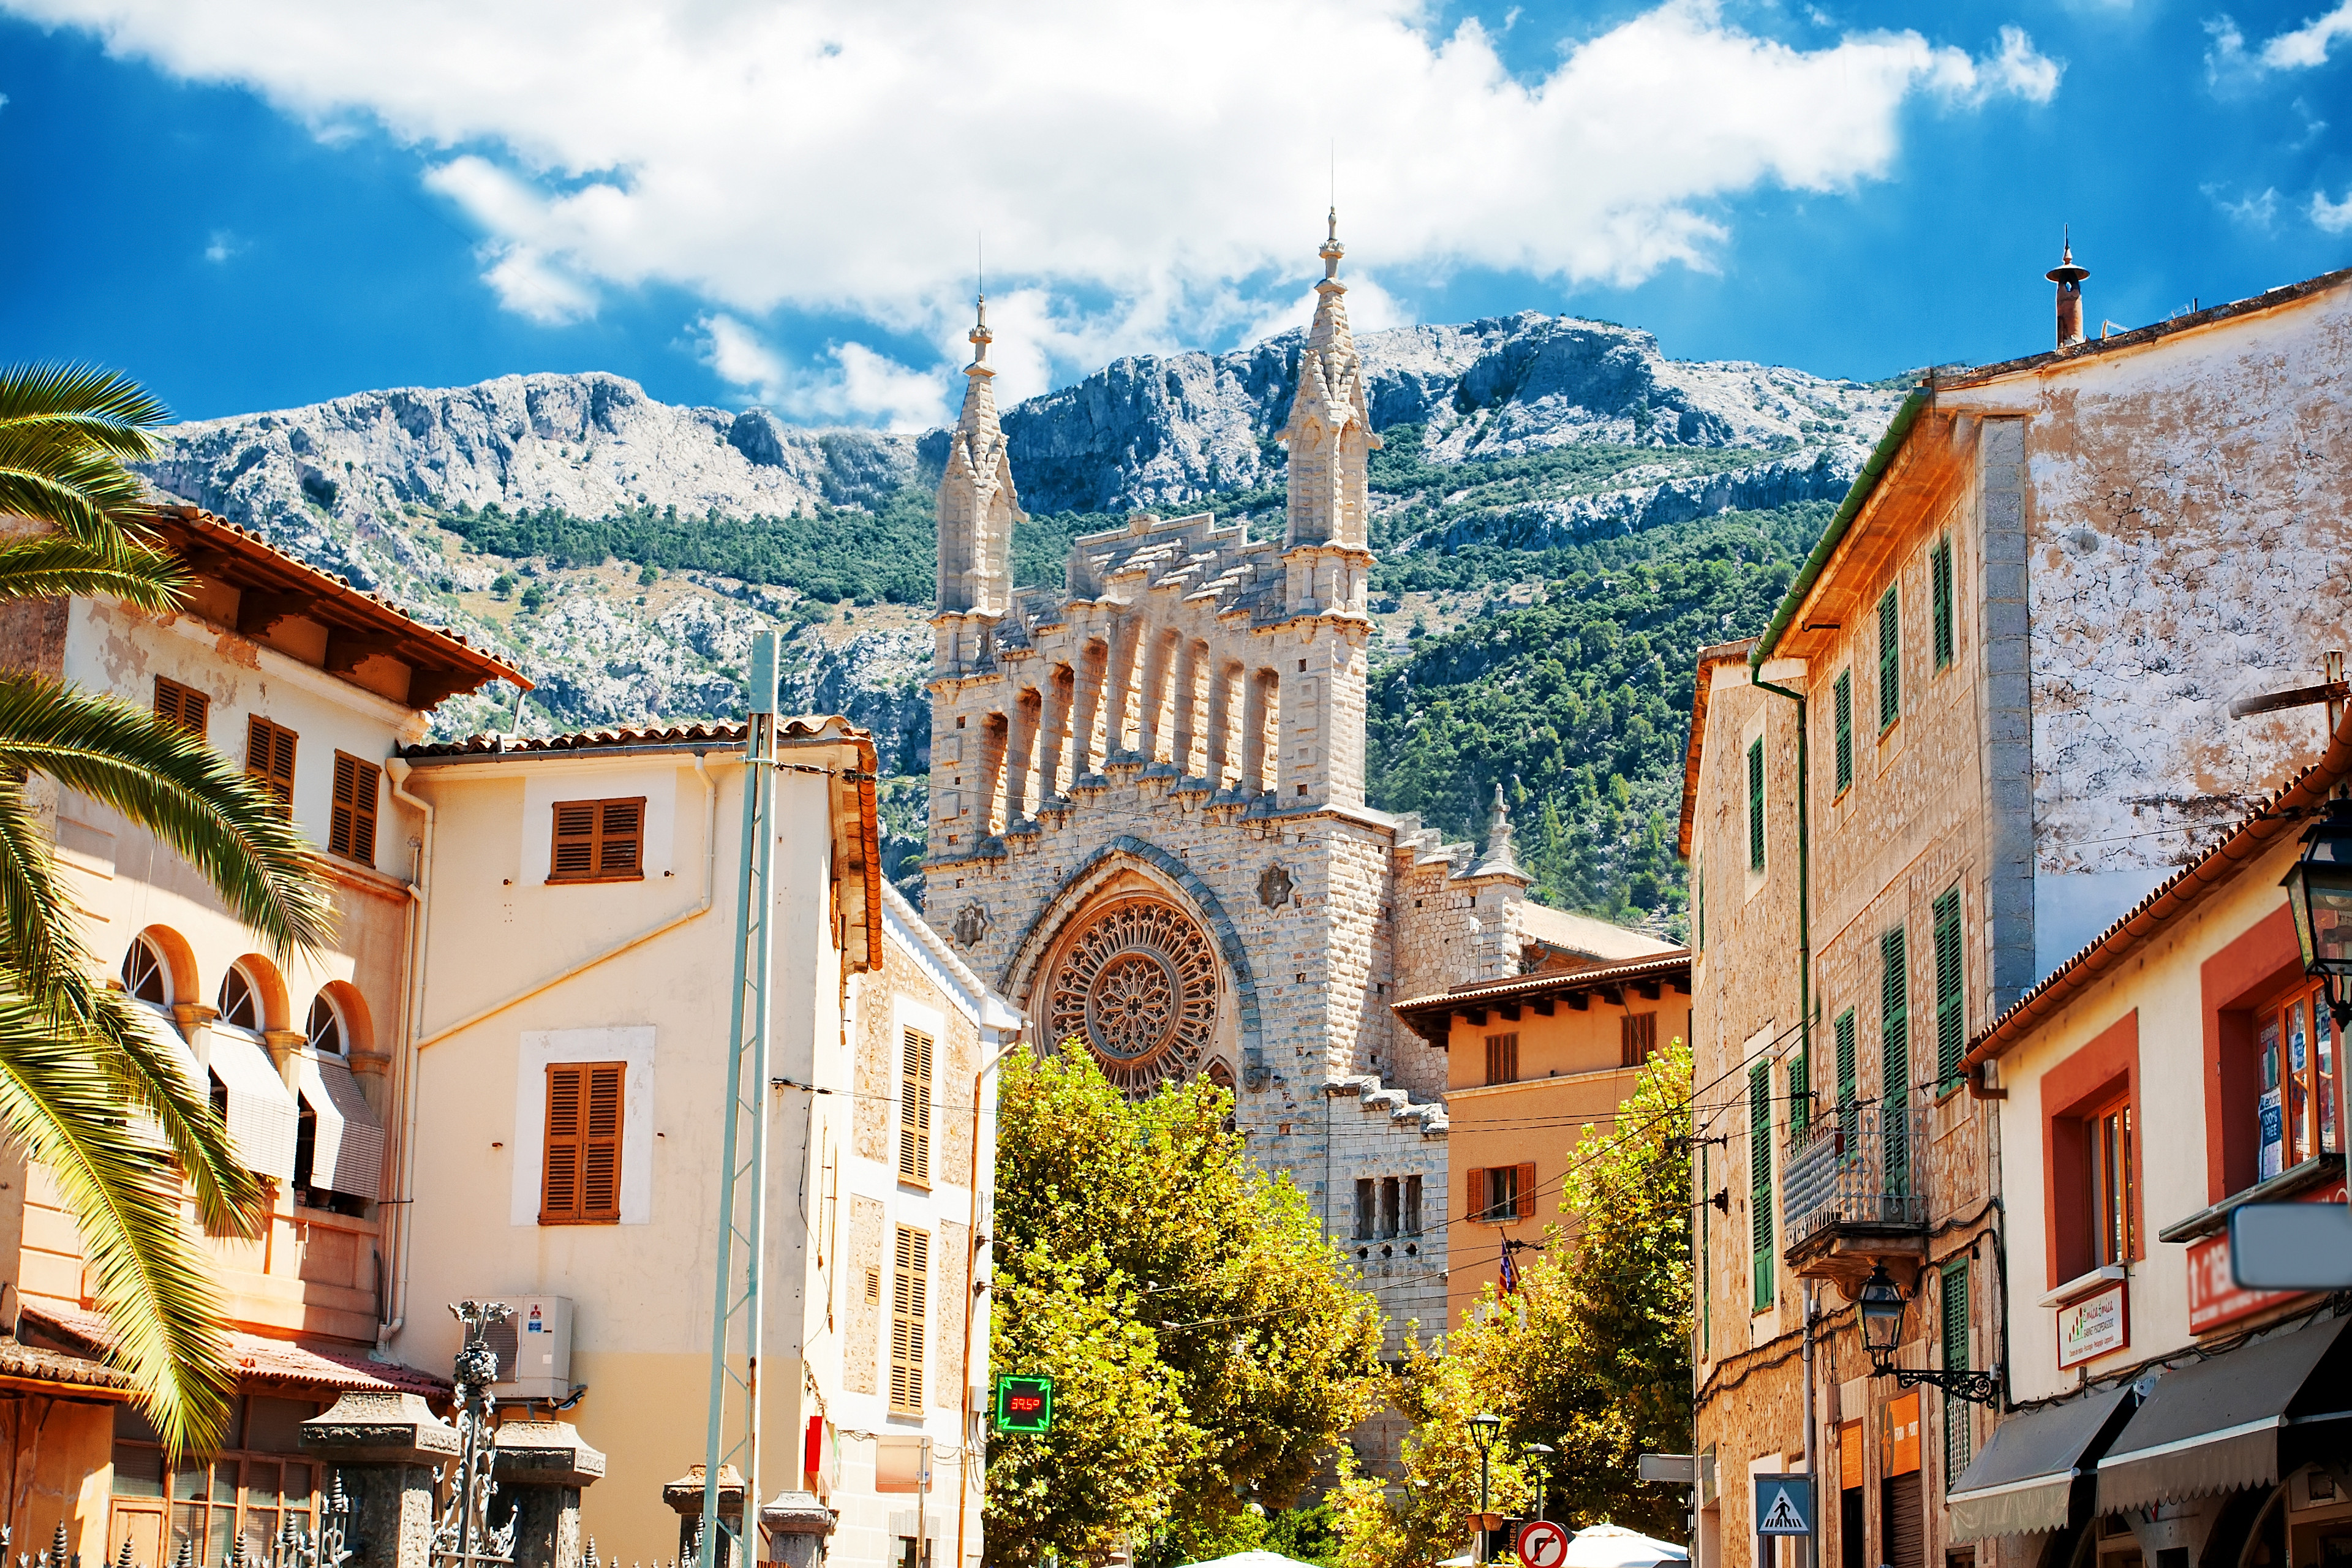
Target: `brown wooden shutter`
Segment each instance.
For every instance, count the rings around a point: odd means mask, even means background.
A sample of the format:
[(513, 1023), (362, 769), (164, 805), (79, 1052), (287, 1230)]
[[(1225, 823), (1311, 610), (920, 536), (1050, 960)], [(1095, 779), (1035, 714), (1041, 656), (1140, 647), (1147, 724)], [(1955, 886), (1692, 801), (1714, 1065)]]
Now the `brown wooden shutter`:
[(369, 864), (373, 864), (381, 773), (377, 766), (339, 751), (334, 753), (333, 794), (329, 844), (331, 851)]
[(928, 1298), (929, 1234), (902, 1226), (896, 1228), (891, 1342), (890, 1405), (895, 1412), (921, 1414), (924, 1390), (924, 1356)]
[(1654, 1053), (1655, 1045), (1656, 1014), (1627, 1014), (1621, 1016), (1621, 1067), (1637, 1067), (1645, 1063)]
[(1473, 1169), (1467, 1173), (1468, 1182), (1466, 1196), (1468, 1218), (1474, 1221), (1483, 1220), (1488, 1217), (1488, 1172), (1484, 1169)]
[(562, 1063), (549, 1065), (541, 1223), (546, 1224), (610, 1223), (618, 1221), (625, 1063)]
[(601, 802), (597, 869), (599, 876), (634, 876), (641, 874), (644, 799), (638, 798)]
[(1516, 1213), (1518, 1219), (1527, 1219), (1532, 1217), (1534, 1211), (1535, 1165), (1527, 1162), (1517, 1166), (1516, 1198)]
[(590, 802), (557, 803), (553, 809), (554, 838), (551, 862), (551, 879), (583, 879), (593, 875), (597, 803)]
[(560, 802), (553, 805), (553, 835), (549, 878), (550, 881), (626, 879), (641, 878), (645, 797), (621, 799)]
[(295, 732), (277, 725), (257, 714), (249, 718), (247, 773), (259, 780), (278, 798), (282, 815), (290, 815), (298, 736)]
[(910, 1028), (904, 1033), (900, 1104), (900, 1139), (898, 1172), (901, 1180), (928, 1184), (930, 1173), (931, 1109), (934, 1043), (931, 1036)]
[(178, 682), (158, 676), (155, 681), (154, 711), (161, 720), (184, 729), (201, 740), (207, 734), (209, 699), (203, 693)]

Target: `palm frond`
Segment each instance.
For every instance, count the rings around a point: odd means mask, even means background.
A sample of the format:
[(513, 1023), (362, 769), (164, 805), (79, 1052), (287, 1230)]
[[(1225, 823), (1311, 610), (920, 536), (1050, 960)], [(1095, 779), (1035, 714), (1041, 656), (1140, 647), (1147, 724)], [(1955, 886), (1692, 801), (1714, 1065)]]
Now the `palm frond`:
[(152, 508), (145, 486), (110, 454), (88, 447), (62, 448), (0, 431), (0, 510), (48, 521), (87, 544), (102, 544), (125, 535), (142, 537)]
[(155, 1119), (194, 1186), (199, 1215), (205, 1224), (244, 1237), (257, 1235), (264, 1194), (242, 1161), (209, 1101), (181, 1079), (175, 1063), (132, 1023), (131, 1003), (89, 978), (96, 969), (74, 931), (69, 902), (56, 881), (50, 847), (26, 805), (21, 784), (0, 780), (0, 972), (60, 1030), (97, 1037), (106, 1047), (97, 1059), (115, 1078), (120, 1101)]
[(69, 535), (58, 534), (0, 544), (0, 600), (105, 594), (144, 609), (167, 613), (179, 607), (191, 577), (183, 563), (167, 553), (130, 543), (120, 549), (94, 548)]
[(122, 374), (87, 364), (21, 363), (0, 368), (0, 431), (51, 432), (78, 445), (92, 445), (130, 461), (150, 457), (154, 447), (147, 431), (169, 421), (169, 412), (160, 401)]
[[(181, 854), (214, 887), (233, 916), (254, 930), (275, 954), (314, 951), (331, 938), (333, 918), (318, 854), (280, 810), (274, 797), (194, 735), (116, 699), (80, 692), (42, 677), (0, 674), (0, 766), (36, 771), (119, 812)], [(27, 911), (0, 908), (0, 935), (16, 936)]]
[(115, 1355), (139, 1385), (143, 1407), (168, 1448), (200, 1453), (215, 1446), (224, 1431), (234, 1378), (224, 1325), (210, 1275), (184, 1229), (177, 1181), (165, 1152), (125, 1121), (112, 1098), (113, 1079), (93, 1060), (92, 1040), (56, 1029), (41, 1008), (0, 979), (0, 1127), (48, 1173), (80, 1236), (97, 1300), (116, 1337)]

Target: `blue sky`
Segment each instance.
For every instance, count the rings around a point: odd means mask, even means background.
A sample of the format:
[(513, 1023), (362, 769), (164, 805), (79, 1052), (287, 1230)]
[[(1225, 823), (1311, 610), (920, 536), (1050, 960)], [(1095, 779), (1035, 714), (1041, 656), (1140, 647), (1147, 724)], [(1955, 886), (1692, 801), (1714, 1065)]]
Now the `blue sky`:
[(2059, 225), (2072, 223), (2093, 321), (2134, 325), (2352, 263), (2352, 0), (2221, 7), (2158, 0), (1860, 6), (1706, 4), (1420, 7), (1404, 0), (1211, 0), (1151, 8), (1044, 0), (1015, 12), (828, 0), (705, 0), (675, 15), (639, 0), (380, 0), (362, 8), (285, 0), (0, 0), (0, 199), (17, 216), (0, 300), (0, 358), (90, 358), (130, 370), (190, 418), (296, 405), (377, 385), (458, 384), (518, 371), (610, 369), (672, 402), (767, 404), (804, 421), (921, 425), (944, 416), (982, 243), (1007, 394), (1066, 383), (1121, 352), (1232, 346), (1300, 318), (1335, 174), (1359, 324), (1454, 321), (1523, 309), (1580, 312), (1648, 328), (1675, 357), (1757, 359), (1862, 378), (2046, 347)]

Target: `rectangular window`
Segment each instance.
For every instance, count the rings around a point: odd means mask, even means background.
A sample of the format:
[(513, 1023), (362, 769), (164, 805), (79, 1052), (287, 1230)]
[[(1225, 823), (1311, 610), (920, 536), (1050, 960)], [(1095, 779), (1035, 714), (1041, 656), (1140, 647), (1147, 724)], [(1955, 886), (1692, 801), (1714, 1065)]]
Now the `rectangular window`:
[(1408, 1175), (1402, 1179), (1401, 1234), (1418, 1237), (1422, 1232), (1423, 1178), (1419, 1175)]
[(1835, 785), (1840, 795), (1852, 785), (1853, 775), (1852, 670), (1840, 672), (1833, 686)]
[(1372, 1239), (1374, 1236), (1376, 1192), (1375, 1181), (1370, 1178), (1358, 1178), (1355, 1182), (1355, 1212), (1352, 1239), (1361, 1241)]
[(337, 750), (333, 761), (333, 791), (328, 848), (332, 852), (369, 865), (373, 865), (382, 771), (375, 765)]
[(553, 833), (549, 882), (641, 879), (645, 797), (555, 803), (552, 808)]
[(625, 1063), (551, 1063), (547, 1068), (547, 1092), (541, 1221), (541, 1225), (618, 1223)]
[(1907, 949), (1905, 931), (1898, 926), (1882, 936), (1881, 1109), (1883, 1173), (1887, 1193), (1907, 1195), (1909, 1187), (1907, 1100), (1910, 1076), (1907, 1026)]
[(1485, 1039), (1486, 1084), (1492, 1085), (1517, 1082), (1518, 1078), (1518, 1035), (1515, 1032), (1486, 1036)]
[(1400, 1234), (1401, 1212), (1400, 1183), (1398, 1178), (1390, 1177), (1380, 1180), (1380, 1214), (1379, 1235), (1383, 1237), (1393, 1237)]
[[(1968, 1259), (1964, 1257), (1944, 1265), (1941, 1272), (1943, 1364), (1948, 1371), (1959, 1372), (1969, 1370), (1969, 1281)], [(1945, 1418), (1946, 1477), (1956, 1478), (1966, 1468), (1973, 1454), (1969, 1402), (1947, 1395), (1943, 1401)]]
[(1933, 908), (1936, 971), (1938, 1093), (1955, 1087), (1959, 1080), (1965, 1045), (1962, 950), (1959, 890), (1954, 888), (1935, 900)]
[(1763, 872), (1766, 864), (1764, 795), (1765, 791), (1764, 743), (1760, 737), (1750, 744), (1748, 759), (1748, 826), (1749, 868), (1752, 872)]
[(1468, 1172), (1468, 1210), (1474, 1220), (1485, 1223), (1506, 1224), (1532, 1217), (1534, 1210), (1534, 1165), (1530, 1163)]
[(2091, 1267), (2126, 1263), (2137, 1255), (2133, 1222), (2137, 1194), (2131, 1108), (2127, 1099), (2117, 1099), (2084, 1117), (2084, 1190), (2088, 1200), (2087, 1232), (2092, 1240)]
[(1749, 1163), (1751, 1214), (1752, 1310), (1762, 1311), (1773, 1305), (1775, 1277), (1771, 1147), (1772, 1134), (1771, 1072), (1769, 1062), (1759, 1062), (1749, 1069)]
[(158, 719), (183, 729), (200, 740), (206, 738), (209, 700), (205, 694), (188, 686), (159, 676), (155, 679), (153, 710)]
[(1837, 1100), (1841, 1127), (1851, 1146), (1859, 1131), (1857, 1027), (1854, 1010), (1849, 1008), (1837, 1016), (1833, 1025)]
[(1810, 1058), (1804, 1051), (1801, 1050), (1790, 1059), (1788, 1075), (1790, 1099), (1789, 1138), (1791, 1144), (1801, 1142), (1810, 1129), (1811, 1108)]
[(1900, 669), (1900, 632), (1897, 587), (1890, 584), (1878, 605), (1878, 717), (1882, 735), (1896, 722), (1901, 711)]
[(1698, 1300), (1698, 1346), (1702, 1360), (1711, 1354), (1712, 1295), (1711, 1239), (1713, 1211), (1709, 1164), (1710, 1148), (1703, 1143), (1698, 1147), (1699, 1165), (1698, 1193), (1702, 1201), (1697, 1205), (1696, 1224), (1698, 1255), (1696, 1290)]
[(1656, 1016), (1655, 1013), (1636, 1015), (1628, 1013), (1621, 1017), (1621, 1067), (1631, 1068), (1644, 1064), (1654, 1051), (1656, 1043)]
[(899, 1226), (896, 1230), (892, 1306), (889, 1405), (894, 1413), (919, 1415), (923, 1413), (924, 1383), (928, 1308), (929, 1237), (927, 1232)]
[(902, 1181), (927, 1185), (930, 1178), (930, 1150), (932, 1134), (933, 1037), (920, 1031), (908, 1029), (903, 1033), (900, 1088), (898, 1176)]
[(278, 800), (281, 816), (290, 816), (290, 804), (295, 771), (298, 734), (257, 715), (249, 717), (247, 773), (260, 782)]
[(2257, 1112), (2258, 1176), (2264, 1180), (2321, 1153), (2341, 1152), (2335, 1109), (2336, 1045), (2332, 1018), (2323, 991), (2299, 981), (2297, 989), (2255, 1011), (2254, 1025), (2261, 1074)]
[(1949, 534), (1942, 536), (1930, 551), (1931, 602), (1931, 624), (1934, 668), (1939, 672), (1950, 666), (1955, 653), (1953, 574), (1953, 547)]

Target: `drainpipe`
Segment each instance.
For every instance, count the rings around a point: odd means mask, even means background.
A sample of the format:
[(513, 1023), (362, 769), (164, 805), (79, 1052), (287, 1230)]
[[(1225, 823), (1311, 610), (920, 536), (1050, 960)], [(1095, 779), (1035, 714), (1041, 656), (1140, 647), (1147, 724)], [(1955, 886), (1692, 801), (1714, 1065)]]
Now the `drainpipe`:
[(1793, 700), (1796, 710), (1798, 784), (1797, 792), (1801, 1010), (1801, 1048), (1805, 1064), (1808, 1096), (1807, 1119), (1811, 1119), (1811, 1097), (1817, 1092), (1811, 1047), (1813, 1005), (1811, 986), (1809, 795), (1807, 697), (1801, 692), (1761, 679), (1759, 664), (1750, 680), (1757, 689)]
[(413, 767), (404, 758), (394, 755), (384, 763), (393, 798), (422, 815), (423, 826), (408, 890), (410, 899), (408, 972), (403, 994), (392, 1109), (401, 1131), (393, 1171), (394, 1241), (385, 1276), (388, 1286), (385, 1311), (394, 1313), (378, 1325), (378, 1349), (386, 1349), (404, 1328), (408, 1254), (412, 1230), (414, 1154), (416, 1118), (414, 1079), (418, 1050), (417, 1032), (426, 966), (430, 894), (436, 814), (434, 803), (408, 792), (405, 786)]
[[(973, 1095), (970, 1154), (971, 1164), (968, 1206), (967, 1258), (959, 1400), (963, 1414), (959, 1435), (959, 1491), (955, 1558), (949, 1568), (964, 1568), (965, 1533), (971, 1487), (971, 1453), (976, 1425), (969, 1406), (971, 1395), (969, 1372), (978, 1292), (976, 1276), (981, 1215), (979, 1198), (982, 1178), (980, 1143), (982, 1086), (988, 1075), (1024, 1041), (1023, 1032), (1016, 1027), (1012, 1039), (984, 1060), (972, 1076)], [(988, 1004), (985, 991), (982, 997), (982, 1017)], [(919, 1533), (918, 1553), (926, 1552)]]
[(1805, 1408), (1802, 1435), (1804, 1468), (1813, 1495), (1813, 1531), (1803, 1538), (1805, 1568), (1820, 1568), (1818, 1545), (1821, 1531), (1823, 1491), (1818, 1470), (1816, 1425), (1817, 1416), (1815, 1330), (1818, 1315), (1817, 1285), (1809, 1279), (1802, 1289), (1802, 1360)]

